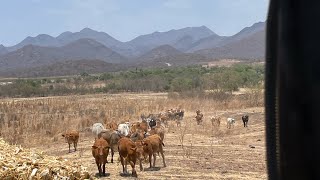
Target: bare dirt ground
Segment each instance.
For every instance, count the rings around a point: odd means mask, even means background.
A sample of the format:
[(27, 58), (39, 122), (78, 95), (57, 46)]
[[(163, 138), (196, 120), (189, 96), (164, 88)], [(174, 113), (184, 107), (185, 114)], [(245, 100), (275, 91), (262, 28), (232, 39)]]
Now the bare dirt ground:
[[(206, 67), (212, 67), (216, 66), (220, 67), (222, 66), (229, 67), (235, 64), (243, 62), (247, 62), (245, 60), (231, 59), (221, 59), (219, 60), (218, 60), (210, 62), (207, 63)], [(264, 64), (265, 62), (265, 61), (249, 62), (248, 60), (247, 63), (256, 64)]]
[[(267, 179), (266, 169), (265, 140), (264, 109), (261, 107), (258, 108), (240, 109), (230, 111), (204, 112), (204, 124), (197, 126), (194, 119), (194, 113), (190, 112), (186, 112), (181, 129), (177, 127), (173, 124), (167, 129), (164, 141), (165, 146), (164, 148), (167, 167), (163, 167), (161, 156), (157, 156), (156, 166), (160, 167), (153, 170), (140, 171), (138, 164), (136, 167), (138, 175), (138, 179), (260, 179)], [(80, 139), (77, 152), (68, 153), (68, 146), (62, 138), (55, 142), (49, 142), (46, 145), (35, 147), (51, 155), (59, 156), (69, 160), (78, 160), (88, 167), (89, 172), (93, 174), (97, 174), (97, 167), (91, 153), (91, 147), (94, 141), (93, 136), (89, 133), (82, 133)], [(115, 163), (108, 163), (105, 170), (109, 173), (107, 177), (103, 177), (100, 179), (132, 179), (134, 178), (120, 176), (122, 169), (121, 164), (118, 160), (118, 153), (115, 153)], [(222, 117), (221, 124), (219, 130), (212, 128), (209, 117), (216, 113)], [(237, 120), (233, 129), (226, 129), (226, 117), (233, 117)], [(249, 113), (249, 119), (248, 127), (244, 129), (241, 117), (242, 113)], [(144, 168), (148, 168), (148, 163), (143, 164)], [(127, 166), (130, 173), (131, 167)], [(108, 158), (110, 160), (110, 154)]]

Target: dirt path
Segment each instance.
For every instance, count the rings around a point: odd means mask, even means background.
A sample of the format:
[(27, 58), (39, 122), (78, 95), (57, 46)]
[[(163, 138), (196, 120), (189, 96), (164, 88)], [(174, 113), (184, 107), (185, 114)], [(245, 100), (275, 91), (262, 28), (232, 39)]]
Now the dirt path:
[[(204, 126), (197, 126), (192, 119), (193, 114), (186, 114), (183, 125), (187, 122), (191, 122), (187, 127), (182, 146), (181, 140), (183, 128), (172, 127), (168, 129), (164, 142), (165, 146), (164, 148), (167, 167), (163, 169), (162, 159), (157, 157), (156, 165), (158, 168), (154, 171), (139, 171), (139, 166), (136, 166), (139, 179), (260, 179), (267, 179), (265, 153), (266, 149), (265, 144), (264, 115), (263, 108), (253, 108), (249, 109), (235, 110), (231, 112), (220, 112), (223, 118), (219, 130), (213, 130), (207, 117), (214, 114), (207, 111)], [(90, 135), (81, 134), (81, 140), (79, 143), (79, 151), (68, 153), (67, 145), (62, 138), (57, 142), (53, 142), (44, 147), (36, 147), (51, 155), (61, 156), (63, 158), (71, 160), (78, 160), (88, 167), (89, 172), (94, 174), (98, 171), (91, 153), (91, 147), (93, 143), (93, 137)], [(118, 160), (118, 152), (115, 155), (115, 164), (107, 163), (106, 168), (109, 176), (100, 179), (134, 179), (130, 177), (121, 177), (120, 173), (122, 170), (121, 164)], [(241, 112), (249, 112), (250, 119), (249, 120), (248, 128), (244, 128), (241, 119)], [(236, 117), (236, 122), (235, 126), (232, 130), (227, 129), (225, 119), (228, 117)], [(148, 163), (143, 165), (148, 168)], [(127, 170), (131, 171), (130, 165)]]

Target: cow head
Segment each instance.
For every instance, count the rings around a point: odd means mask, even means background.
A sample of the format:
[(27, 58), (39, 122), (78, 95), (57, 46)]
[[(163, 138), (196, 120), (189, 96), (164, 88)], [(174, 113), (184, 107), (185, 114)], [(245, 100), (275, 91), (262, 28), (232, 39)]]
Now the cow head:
[(107, 145), (93, 145), (92, 148), (93, 153), (96, 158), (97, 156), (100, 161), (104, 161), (106, 156), (108, 155), (110, 147)]

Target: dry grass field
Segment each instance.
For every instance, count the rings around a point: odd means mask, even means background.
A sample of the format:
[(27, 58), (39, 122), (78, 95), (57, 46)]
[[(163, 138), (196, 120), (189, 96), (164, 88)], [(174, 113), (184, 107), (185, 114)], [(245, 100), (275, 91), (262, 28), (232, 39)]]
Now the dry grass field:
[[(86, 130), (94, 123), (111, 120), (122, 121), (137, 121), (141, 113), (145, 114), (162, 112), (167, 109), (179, 107), (186, 110), (184, 119), (181, 127), (176, 127), (175, 123), (171, 123), (169, 128), (166, 128), (166, 133), (164, 141), (164, 147), (167, 166), (164, 168), (160, 157), (157, 158), (156, 166), (160, 167), (151, 170), (147, 168), (149, 164), (144, 164), (146, 171), (139, 171), (137, 165), (138, 179), (266, 179), (265, 134), (263, 96), (236, 96), (226, 101), (216, 101), (205, 99), (168, 99), (166, 93), (150, 93), (146, 94), (130, 94), (96, 95), (18, 99), (6, 99), (0, 100), (0, 135), (8, 142), (43, 151), (47, 154), (57, 156), (74, 161), (78, 161), (87, 166), (90, 173), (95, 174), (97, 170), (94, 159), (91, 154), (91, 149), (94, 139), (93, 135)], [(68, 153), (68, 145), (61, 136), (62, 132), (71, 128), (81, 130), (77, 152)], [(115, 163), (106, 165), (108, 176), (100, 179), (131, 179), (131, 177), (123, 177), (119, 175), (122, 170), (121, 163), (117, 161), (119, 154), (115, 154)], [(218, 115), (222, 117), (221, 126), (217, 129), (212, 127), (209, 118), (213, 115)], [(196, 125), (194, 118), (196, 109), (200, 109), (204, 115), (204, 125)], [(232, 117), (236, 119), (235, 127), (227, 130), (226, 117)], [(244, 129), (241, 117), (245, 113), (249, 113), (248, 127)], [(132, 169), (128, 165), (129, 172)]]

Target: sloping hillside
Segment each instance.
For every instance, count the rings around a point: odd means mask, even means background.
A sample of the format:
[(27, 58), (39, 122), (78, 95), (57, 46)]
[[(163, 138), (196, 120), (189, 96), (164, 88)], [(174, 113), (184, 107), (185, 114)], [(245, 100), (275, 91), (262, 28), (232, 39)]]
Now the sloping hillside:
[[(246, 27), (236, 34), (232, 36), (222, 36), (212, 35), (208, 37), (203, 38), (196, 42), (192, 44), (188, 50), (188, 52), (193, 52), (199, 50), (216, 48), (217, 47), (221, 47), (231, 43), (245, 39), (253, 35), (258, 32), (266, 30), (265, 29), (265, 22), (258, 22), (249, 27)], [(263, 38), (265, 37), (263, 36), (262, 36)]]
[(172, 56), (180, 54), (182, 54), (182, 52), (181, 52), (169, 45), (162, 45), (160, 46), (155, 48), (144, 54), (138, 58), (136, 59), (139, 61), (151, 61), (155, 59), (168, 56)]
[(265, 31), (263, 30), (258, 32), (257, 32), (245, 38), (228, 44), (221, 47), (214, 48), (210, 49), (200, 50), (196, 51), (195, 53), (203, 55), (209, 58), (217, 59), (222, 58), (246, 59), (264, 59), (265, 55)]
[(2, 71), (0, 72), (0, 76), (7, 77), (44, 77), (57, 76), (76, 75), (80, 75), (80, 74), (85, 72), (90, 74), (106, 72), (112, 72), (117, 71), (124, 70), (128, 68), (128, 66), (120, 64), (115, 64), (109, 63), (99, 60), (69, 60), (67, 61), (61, 62), (57, 62), (49, 65), (45, 65), (37, 67), (29, 68), (25, 68), (17, 69), (9, 71)]
[(28, 68), (35, 67), (52, 64), (52, 63), (69, 60), (90, 59), (97, 59), (112, 63), (117, 63), (126, 62), (127, 60), (126, 58), (108, 48), (101, 44), (93, 40), (89, 39), (81, 39), (62, 47), (42, 47), (38, 46), (30, 45), (25, 46), (19, 50), (8, 53), (0, 57), (0, 70), (16, 69), (23, 68)]
[[(200, 26), (202, 27), (189, 27), (181, 29), (176, 30), (172, 30), (165, 32), (153, 32), (155, 33), (140, 36), (128, 42), (129, 45), (133, 46), (140, 55), (150, 50), (159, 46), (167, 44), (173, 46), (178, 43), (183, 38), (187, 36), (193, 37), (192, 38), (192, 40), (195, 41), (209, 36), (215, 34), (215, 33), (211, 31), (211, 30), (204, 26)], [(181, 47), (183, 48), (181, 49), (185, 48), (187, 47)]]

